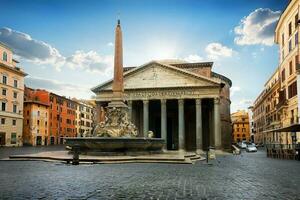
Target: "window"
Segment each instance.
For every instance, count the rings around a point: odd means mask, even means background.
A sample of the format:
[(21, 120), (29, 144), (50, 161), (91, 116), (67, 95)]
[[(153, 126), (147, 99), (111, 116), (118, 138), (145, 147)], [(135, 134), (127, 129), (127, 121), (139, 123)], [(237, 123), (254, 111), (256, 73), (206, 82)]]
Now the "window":
[(7, 84), (7, 76), (3, 75), (2, 78), (2, 82), (3, 84)]
[(6, 109), (6, 103), (4, 102), (2, 102), (1, 109), (3, 111), (7, 110)]
[(299, 45), (298, 44), (298, 31), (295, 35), (295, 46)]
[(6, 96), (7, 92), (7, 90), (6, 89), (2, 89), (2, 95)]
[(40, 116), (40, 111), (37, 111), (37, 116)]
[(4, 52), (3, 51), (2, 60), (7, 62), (7, 54), (8, 53)]
[(12, 120), (12, 125), (15, 126), (16, 126), (16, 120)]
[(293, 51), (292, 50), (292, 40), (290, 40), (289, 43), (289, 52)]
[(17, 96), (17, 92), (13, 92), (13, 96), (16, 100)]
[(16, 113), (17, 113), (17, 105), (13, 105), (13, 112)]
[(5, 123), (5, 118), (1, 118), (1, 124), (4, 125)]
[(284, 46), (284, 34), (282, 34), (282, 49)]
[(11, 133), (11, 144), (16, 144), (16, 133)]
[(239, 128), (237, 128), (237, 132), (239, 132)]
[(283, 69), (281, 73), (281, 78), (283, 83), (285, 80), (285, 69)]
[(237, 137), (240, 137), (240, 134), (237, 134)]
[(295, 17), (295, 28), (297, 28), (298, 24), (298, 14), (296, 14)]
[(295, 57), (295, 63), (297, 69), (297, 65), (299, 64), (299, 58), (297, 54)]
[(14, 87), (18, 87), (18, 81), (16, 80), (14, 80)]
[(29, 120), (27, 118), (27, 125), (29, 125)]
[(292, 61), (290, 61), (289, 66), (289, 75), (292, 75), (293, 72), (293, 68)]
[(38, 119), (37, 121), (37, 125), (39, 126), (40, 125), (40, 121)]
[(292, 32), (292, 23), (289, 23), (289, 36), (291, 36)]
[(288, 97), (289, 99), (297, 95), (297, 82), (296, 81), (294, 82), (290, 85), (288, 87)]

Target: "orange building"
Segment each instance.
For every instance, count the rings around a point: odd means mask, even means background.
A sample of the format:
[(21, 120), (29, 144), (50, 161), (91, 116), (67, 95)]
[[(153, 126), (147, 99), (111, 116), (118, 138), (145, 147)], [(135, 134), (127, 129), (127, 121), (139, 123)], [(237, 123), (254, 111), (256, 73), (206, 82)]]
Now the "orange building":
[(237, 143), (242, 141), (246, 141), (249, 142), (250, 140), (250, 136), (249, 121), (249, 117), (247, 112), (243, 110), (242, 111), (238, 111), (234, 113), (231, 114), (232, 125), (233, 129), (232, 138), (233, 143)]
[[(63, 144), (63, 137), (76, 137), (76, 130), (75, 123), (77, 103), (65, 97), (49, 92), (45, 90), (26, 88), (25, 91), (26, 112), (24, 109), (24, 136), (30, 145), (46, 145)], [(43, 114), (43, 123), (40, 115), (38, 119), (36, 116), (38, 112)], [(39, 122), (39, 128), (32, 132), (33, 127), (38, 125)], [(40, 134), (36, 134), (38, 130)], [(42, 125), (46, 127), (41, 128)]]
[(63, 144), (63, 137), (76, 137), (76, 130), (75, 123), (76, 115), (77, 103), (65, 97), (57, 95), (53, 93), (50, 93), (50, 131), (51, 139), (50, 143), (53, 144)]

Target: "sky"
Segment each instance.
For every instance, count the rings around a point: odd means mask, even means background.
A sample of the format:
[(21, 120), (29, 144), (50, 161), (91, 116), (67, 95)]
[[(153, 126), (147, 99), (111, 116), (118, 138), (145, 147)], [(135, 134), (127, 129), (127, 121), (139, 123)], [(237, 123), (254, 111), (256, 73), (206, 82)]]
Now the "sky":
[(90, 88), (112, 78), (113, 68), (114, 38), (114, 32), (118, 17), (120, 17), (123, 35), (123, 58), (124, 66), (139, 66), (152, 60), (159, 59), (179, 59), (189, 62), (214, 62), (213, 71), (224, 75), (231, 79), (233, 83), (231, 90), (231, 110), (247, 109), (263, 89), (265, 83), (272, 74), (278, 65), (278, 45), (274, 43), (274, 30), (281, 13), (288, 4), (288, 0), (141, 0), (85, 0), (0, 0), (1, 9), (0, 26), (0, 42), (4, 43), (13, 49), (15, 58), (20, 61), (20, 66), (29, 74), (25, 79), (25, 85), (34, 88), (42, 88), (68, 97), (89, 98), (93, 95)]

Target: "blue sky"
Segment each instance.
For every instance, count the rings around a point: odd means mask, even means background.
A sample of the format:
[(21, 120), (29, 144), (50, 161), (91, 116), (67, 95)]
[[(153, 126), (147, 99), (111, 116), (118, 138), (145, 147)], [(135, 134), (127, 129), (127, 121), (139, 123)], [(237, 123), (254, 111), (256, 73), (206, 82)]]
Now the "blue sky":
[(114, 30), (119, 12), (123, 32), (124, 54), (124, 66), (137, 66), (154, 59), (162, 59), (175, 58), (192, 62), (205, 61), (214, 61), (213, 70), (230, 78), (233, 82), (232, 93), (232, 111), (248, 107), (262, 89), (265, 82), (278, 65), (278, 47), (273, 42), (274, 26), (289, 0), (175, 0), (171, 1), (155, 0), (104, 1), (38, 0), (28, 1), (0, 0), (5, 9), (1, 9), (0, 28), (0, 41), (5, 43), (13, 49), (22, 66), (29, 75), (24, 82), (30, 87), (47, 89), (62, 95), (81, 98), (88, 98), (93, 94), (89, 89), (112, 77), (112, 67)]

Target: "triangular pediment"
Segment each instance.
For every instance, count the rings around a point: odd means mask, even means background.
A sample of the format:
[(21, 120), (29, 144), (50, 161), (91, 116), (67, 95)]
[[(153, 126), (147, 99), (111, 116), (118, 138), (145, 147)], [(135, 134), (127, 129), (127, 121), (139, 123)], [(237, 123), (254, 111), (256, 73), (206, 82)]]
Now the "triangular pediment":
[[(151, 62), (147, 64), (129, 71), (124, 74), (124, 89), (134, 89), (157, 88), (163, 88), (186, 87), (199, 87), (204, 86), (202, 87), (213, 86), (219, 86), (220, 84), (218, 81), (190, 72), (180, 69), (176, 68), (176, 67), (156, 62)], [(93, 91), (110, 90), (112, 89), (112, 80), (92, 89)]]

